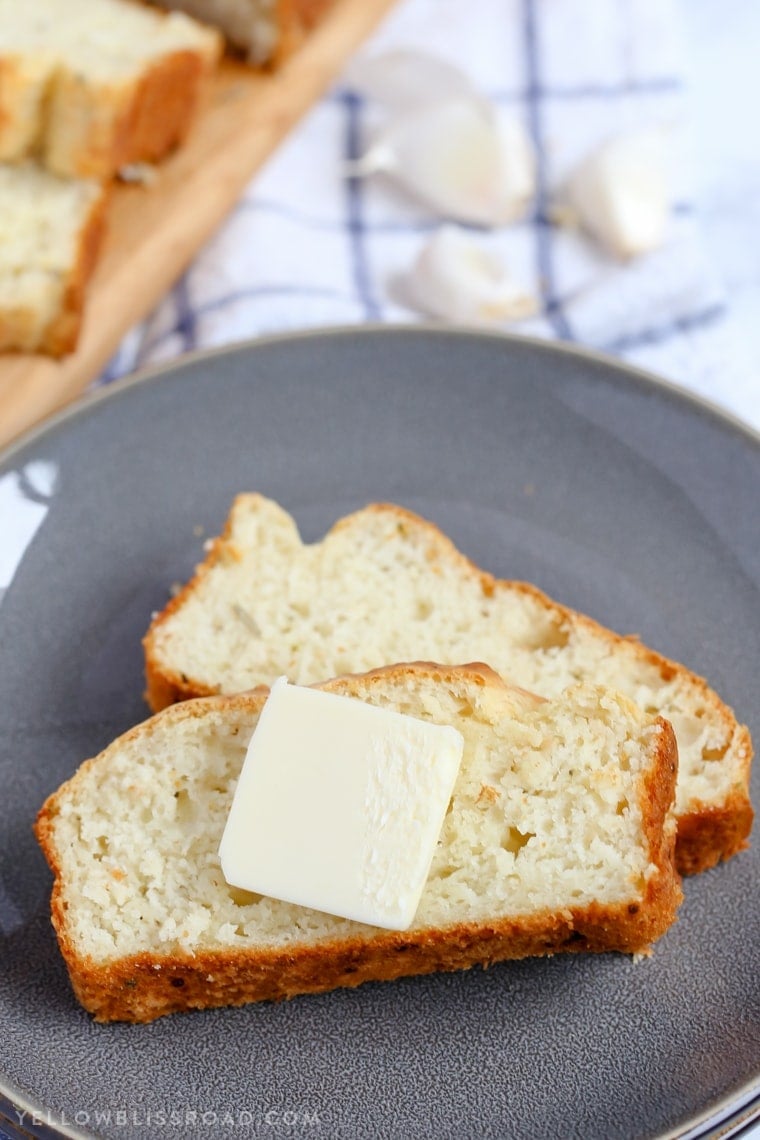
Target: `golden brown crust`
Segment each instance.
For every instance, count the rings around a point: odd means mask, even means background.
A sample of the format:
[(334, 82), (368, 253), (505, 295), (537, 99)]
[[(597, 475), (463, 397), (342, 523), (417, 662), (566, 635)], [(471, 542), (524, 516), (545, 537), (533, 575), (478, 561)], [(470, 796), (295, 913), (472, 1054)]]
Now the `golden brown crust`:
[[(422, 675), (444, 685), (454, 684), (464, 676), (484, 690), (488, 689), (506, 698), (513, 709), (516, 704), (525, 707), (534, 707), (545, 703), (545, 698), (503, 680), (500, 675), (487, 664), (479, 661), (453, 666), (425, 660), (383, 665), (363, 673), (344, 674), (338, 677), (314, 684), (308, 687), (360, 697), (368, 688), (379, 687), (391, 680), (411, 679), (416, 675)], [(250, 691), (268, 693), (266, 685)]]
[(86, 290), (96, 262), (98, 252), (105, 230), (107, 191), (101, 187), (101, 193), (93, 202), (78, 237), (76, 257), (66, 279), (57, 311), (50, 318), (43, 328), (39, 329), (39, 315), (29, 309), (16, 308), (0, 311), (0, 350), (31, 352), (49, 355), (58, 358), (76, 349), (83, 316)]
[(492, 924), (463, 924), (444, 930), (433, 929), (402, 934), (384, 933), (366, 942), (354, 939), (266, 952), (203, 952), (193, 956), (154, 956), (144, 954), (102, 965), (80, 957), (65, 937), (64, 917), (55, 899), (52, 918), (77, 999), (99, 1021), (147, 1022), (169, 1013), (279, 999), (359, 985), (367, 981), (388, 981), (407, 976), (463, 969), (531, 956), (545, 956), (560, 952), (645, 952), (672, 922), (673, 916), (651, 909), (649, 899), (634, 913), (629, 906), (575, 908), (562, 914), (539, 915), (518, 921), (500, 920)]
[[(60, 68), (51, 86), (44, 125), (40, 121), (42, 152), (48, 166), (60, 175), (107, 181), (126, 163), (157, 161), (182, 142), (194, 122), (222, 43), (210, 38), (208, 50), (180, 50), (155, 60), (137, 81), (110, 87), (89, 85), (76, 75)], [(60, 305), (41, 329), (39, 313), (17, 305), (0, 312), (0, 351), (36, 352), (59, 358), (76, 348), (82, 321), (86, 287), (93, 270), (104, 227), (105, 201), (103, 197), (94, 207), (80, 235), (77, 256), (63, 288)], [(25, 120), (19, 109), (28, 79), (23, 67), (11, 57), (0, 59), (0, 154), (4, 149), (13, 157), (22, 156), (38, 136), (22, 130)], [(28, 107), (30, 122), (36, 120)]]
[(748, 848), (748, 837), (753, 823), (754, 813), (751, 805), (743, 791), (737, 790), (719, 807), (706, 805), (679, 819), (678, 840), (678, 863), (681, 874), (693, 874), (706, 870)]
[(0, 308), (0, 352), (13, 351), (29, 351), (30, 347), (39, 343), (39, 324), (38, 315), (32, 308), (16, 304), (12, 307)]
[(184, 140), (195, 118), (215, 61), (213, 54), (185, 49), (161, 57), (149, 65), (137, 81), (106, 87), (87, 84), (74, 74), (63, 71), (58, 78), (46, 130), (44, 152), (46, 164), (59, 175), (106, 180), (114, 177), (122, 166), (137, 162), (156, 162)]
[(52, 73), (52, 66), (49, 59), (7, 53), (0, 56), (0, 161), (15, 161), (32, 152), (38, 140), (41, 124), (41, 111)]
[(98, 254), (105, 231), (106, 208), (108, 195), (104, 190), (94, 204), (79, 239), (76, 261), (64, 291), (61, 313), (48, 327), (38, 351), (58, 357), (74, 350), (77, 344), (84, 312), (86, 290), (97, 260)]
[(650, 864), (657, 868), (657, 873), (647, 882), (646, 891), (650, 908), (661, 915), (674, 914), (683, 899), (676, 856), (677, 829), (675, 818), (672, 814), (678, 771), (678, 752), (675, 734), (671, 723), (659, 716), (656, 722), (660, 730), (656, 759), (643, 779), (639, 799)]
[(17, 59), (10, 55), (0, 56), (0, 161), (12, 161), (25, 152), (31, 132), (31, 124), (24, 121), (17, 108), (24, 92), (23, 75)]
[(178, 51), (158, 61), (142, 78), (138, 86), (116, 158), (116, 168), (135, 162), (156, 162), (184, 141), (196, 116), (210, 73), (208, 62), (196, 52)]
[[(485, 596), (491, 597), (496, 593), (518, 591), (538, 602), (552, 617), (558, 645), (565, 638), (567, 625), (574, 625), (607, 642), (613, 648), (625, 641), (633, 646), (641, 661), (657, 669), (666, 682), (679, 674), (689, 679), (743, 753), (742, 783), (721, 808), (699, 806), (678, 817), (677, 861), (680, 874), (694, 874), (730, 857), (746, 847), (753, 816), (748, 790), (750, 769), (753, 752), (750, 736), (745, 726), (737, 725), (733, 712), (709, 686), (705, 679), (692, 673), (683, 666), (644, 646), (635, 637), (618, 635), (588, 617), (554, 601), (532, 584), (516, 581), (499, 580), (477, 566), (434, 524), (404, 507), (388, 503), (369, 504), (362, 512), (391, 514), (402, 529), (407, 525), (424, 534), (430, 548), (430, 558), (452, 561), (477, 579)], [(146, 681), (146, 699), (151, 709), (157, 711), (171, 703), (218, 691), (203, 681), (176, 672), (163, 665), (156, 650), (156, 633), (197, 588), (210, 570), (230, 554), (236, 505), (264, 498), (256, 493), (236, 496), (221, 535), (212, 542), (204, 562), (197, 566), (194, 576), (153, 620), (143, 641)], [(352, 525), (355, 515), (349, 515), (337, 521), (326, 537)]]
[[(499, 961), (571, 951), (644, 953), (673, 923), (682, 895), (674, 862), (674, 829), (668, 825), (668, 812), (674, 796), (677, 764), (675, 738), (668, 722), (659, 720), (661, 733), (650, 771), (642, 784), (641, 797), (649, 859), (655, 868), (634, 902), (605, 906), (598, 904), (518, 918), (403, 932), (378, 931), (370, 938), (354, 937), (282, 949), (157, 955), (144, 953), (102, 964), (80, 955), (69, 935), (59, 857), (53, 828), (61, 789), (49, 797), (38, 814), (34, 831), (55, 877), (50, 914), (77, 999), (100, 1021), (146, 1022), (169, 1013), (283, 998), (413, 975), (491, 965)], [(379, 668), (366, 675), (351, 675), (314, 686), (337, 692), (357, 692), (363, 687), (419, 673), (447, 682), (465, 675), (482, 687), (513, 691), (519, 700), (542, 701), (523, 690), (510, 690), (488, 666), (476, 663), (459, 668), (420, 662)], [(258, 713), (269, 691), (262, 686), (250, 693), (185, 702), (130, 730), (120, 742), (140, 736), (163, 721), (205, 716), (209, 710)], [(81, 766), (80, 773), (99, 761), (97, 757)]]
[(18, 81), (17, 74), (18, 68), (15, 58), (8, 56), (0, 56), (0, 161), (16, 156), (13, 151), (6, 151), (5, 136), (10, 129), (14, 121), (13, 109), (15, 100), (15, 91)]
[[(217, 695), (219, 687), (211, 687), (202, 682), (162, 665), (155, 650), (155, 633), (184, 603), (214, 566), (224, 560), (231, 545), (234, 505), (228, 516), (222, 533), (211, 541), (205, 560), (196, 566), (194, 575), (153, 620), (142, 642), (145, 658), (146, 691), (145, 698), (152, 712), (158, 712), (175, 703), (201, 696)], [(235, 502), (243, 497), (237, 495)]]

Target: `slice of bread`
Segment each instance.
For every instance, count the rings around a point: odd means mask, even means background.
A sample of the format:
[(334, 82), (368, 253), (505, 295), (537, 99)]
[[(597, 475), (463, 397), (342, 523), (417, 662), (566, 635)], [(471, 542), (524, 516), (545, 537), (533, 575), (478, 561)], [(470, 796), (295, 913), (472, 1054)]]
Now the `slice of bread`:
[(705, 681), (632, 639), (621, 637), (551, 600), (531, 585), (497, 580), (473, 566), (435, 526), (393, 505), (372, 505), (338, 522), (321, 544), (303, 545), (293, 519), (279, 505), (256, 494), (236, 498), (223, 535), (215, 542), (195, 577), (153, 622), (144, 641), (148, 700), (154, 711), (176, 700), (212, 693), (233, 693), (286, 675), (293, 681), (306, 684), (346, 672), (363, 671), (396, 661), (424, 658), (451, 664), (482, 659), (508, 681), (549, 697), (580, 681), (602, 684), (626, 694), (648, 712), (659, 713), (673, 723), (679, 745), (678, 862), (682, 874), (700, 871), (744, 848), (753, 818), (747, 789), (752, 752), (749, 734)]
[(16, 161), (35, 154), (53, 172), (66, 176), (109, 180), (124, 164), (157, 161), (184, 138), (193, 120), (202, 89), (221, 52), (221, 40), (217, 32), (202, 26), (183, 15), (161, 13), (129, 0), (75, 0), (66, 4), (63, 19), (59, 0), (0, 0), (0, 161)]
[(674, 865), (675, 822), (672, 811), (678, 753), (669, 723), (642, 713), (628, 699), (603, 689), (574, 690), (550, 702), (508, 687), (484, 665), (450, 668), (415, 663), (327, 682), (323, 689), (459, 729), (465, 741), (462, 763), (414, 924), (399, 934), (226, 886), (217, 852), (239, 773), (267, 691), (192, 701), (167, 710), (127, 733), (82, 768), (44, 803), (35, 830), (53, 872), (52, 918), (77, 998), (99, 1020), (147, 1021), (170, 1012), (268, 999), (566, 950), (643, 952), (671, 925), (682, 894)]
[(279, 62), (292, 51), (335, 0), (153, 0), (165, 8), (179, 9), (200, 20), (219, 28), (233, 47), (245, 53), (249, 62), (258, 65), (270, 65)]
[(60, 179), (31, 162), (14, 165), (0, 165), (0, 351), (17, 350), (60, 356), (74, 348), (80, 327), (87, 282), (93, 269), (103, 227), (105, 196), (102, 185), (92, 181)]

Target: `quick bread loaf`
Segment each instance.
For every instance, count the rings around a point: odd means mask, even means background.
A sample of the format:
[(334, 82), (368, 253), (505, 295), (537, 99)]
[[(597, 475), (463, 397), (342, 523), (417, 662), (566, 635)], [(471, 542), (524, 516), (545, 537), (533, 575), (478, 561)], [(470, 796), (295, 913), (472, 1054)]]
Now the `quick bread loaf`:
[(600, 688), (574, 689), (549, 702), (507, 686), (486, 666), (451, 668), (416, 663), (334, 680), (319, 688), (459, 729), (465, 740), (463, 761), (413, 926), (399, 934), (228, 887), (217, 854), (237, 779), (267, 691), (191, 701), (172, 707), (122, 736), (47, 799), (37, 818), (36, 833), (55, 876), (51, 917), (76, 995), (97, 1020), (148, 1021), (167, 1013), (269, 999), (561, 951), (645, 952), (673, 921), (682, 894), (673, 861), (675, 826), (672, 809), (678, 755), (669, 723), (640, 711), (625, 697)]
[(0, 0), (0, 161), (16, 161), (33, 155), (57, 175), (108, 180), (125, 164), (160, 159), (185, 136), (195, 116), (202, 89), (220, 54), (222, 42), (218, 33), (178, 13), (167, 14), (128, 0), (74, 0), (62, 6), (58, 0)]
[(580, 681), (601, 684), (623, 692), (650, 714), (661, 714), (673, 724), (679, 744), (678, 817), (678, 864), (682, 874), (703, 870), (743, 849), (753, 820), (748, 787), (752, 748), (748, 731), (704, 680), (631, 638), (622, 637), (552, 600), (529, 584), (497, 580), (473, 565), (434, 525), (394, 505), (372, 505), (339, 521), (320, 544), (303, 545), (293, 518), (274, 502), (254, 493), (237, 496), (222, 536), (216, 540), (193, 579), (152, 623), (144, 641), (148, 700), (154, 711), (179, 700), (210, 693), (233, 693), (287, 675), (292, 682), (309, 683), (345, 672), (363, 671), (396, 661), (424, 658), (451, 664), (472, 660), (484, 660), (506, 680), (551, 698)]
[(60, 179), (30, 161), (14, 165), (0, 165), (0, 351), (17, 350), (60, 356), (74, 348), (80, 326), (87, 283), (94, 265), (103, 229), (105, 195), (103, 187), (96, 181)]

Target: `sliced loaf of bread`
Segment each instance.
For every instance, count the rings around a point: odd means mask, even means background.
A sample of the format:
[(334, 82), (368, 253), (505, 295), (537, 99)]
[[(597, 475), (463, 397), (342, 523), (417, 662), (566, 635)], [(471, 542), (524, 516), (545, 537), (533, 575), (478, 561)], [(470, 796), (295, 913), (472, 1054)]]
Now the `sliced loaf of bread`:
[(222, 47), (218, 33), (178, 13), (168, 15), (127, 0), (71, 0), (62, 14), (60, 0), (0, 0), (0, 161), (16, 161), (33, 154), (55, 173), (71, 177), (110, 179), (123, 164), (158, 160), (183, 139), (193, 120), (205, 80), (215, 66)]
[(87, 282), (93, 269), (103, 228), (105, 197), (102, 185), (93, 181), (60, 179), (31, 161), (14, 165), (0, 165), (0, 351), (17, 350), (60, 356), (74, 348), (79, 331)]
[(144, 641), (148, 700), (154, 710), (195, 695), (237, 692), (285, 675), (302, 685), (350, 671), (363, 671), (394, 662), (422, 658), (453, 664), (473, 660), (485, 661), (508, 681), (549, 697), (582, 680), (621, 690), (648, 712), (661, 714), (673, 724), (679, 744), (678, 861), (682, 874), (700, 871), (744, 848), (753, 817), (748, 788), (752, 749), (748, 732), (704, 680), (632, 639), (621, 637), (550, 599), (529, 584), (497, 580), (473, 566), (434, 525), (396, 506), (373, 505), (339, 521), (321, 543), (303, 545), (293, 518), (274, 502), (256, 494), (236, 498), (223, 535), (215, 541), (195, 577), (153, 622)]
[(153, 0), (165, 8), (181, 10), (200, 20), (219, 28), (233, 47), (243, 52), (250, 63), (260, 65), (269, 65), (281, 61), (300, 41), (317, 22), (326, 10), (332, 6), (335, 0)]
[(170, 1012), (262, 1000), (559, 951), (645, 951), (673, 921), (682, 894), (674, 865), (675, 822), (671, 811), (678, 755), (669, 723), (642, 713), (626, 698), (602, 689), (578, 689), (549, 702), (508, 687), (485, 666), (450, 668), (416, 663), (326, 682), (323, 689), (458, 729), (465, 739), (462, 764), (413, 926), (399, 934), (227, 886), (217, 853), (237, 781), (267, 691), (193, 701), (173, 707), (127, 733), (81, 769), (45, 802), (36, 822), (37, 835), (54, 874), (52, 918), (77, 998), (99, 1020), (148, 1021)]

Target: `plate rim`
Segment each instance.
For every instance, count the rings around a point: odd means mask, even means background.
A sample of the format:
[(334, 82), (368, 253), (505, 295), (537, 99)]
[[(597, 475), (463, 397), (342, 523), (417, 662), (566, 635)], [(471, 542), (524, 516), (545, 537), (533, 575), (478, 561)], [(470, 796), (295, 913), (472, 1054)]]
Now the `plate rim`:
[[(671, 399), (712, 420), (719, 427), (738, 434), (760, 452), (760, 429), (721, 405), (675, 381), (604, 352), (584, 345), (510, 332), (428, 322), (410, 324), (367, 322), (324, 326), (254, 336), (229, 344), (196, 350), (139, 369), (109, 383), (91, 388), (73, 401), (49, 415), (0, 448), (0, 467), (9, 466), (19, 454), (51, 433), (86, 414), (104, 401), (116, 400), (135, 389), (161, 381), (190, 365), (243, 354), (267, 347), (310, 340), (340, 340), (367, 334), (398, 337), (429, 335), (440, 338), (466, 339), (532, 348), (545, 355), (580, 359), (609, 369), (616, 381), (631, 380), (638, 387)], [(657, 1140), (690, 1140), (697, 1137), (725, 1138), (760, 1118), (760, 1067), (756, 1075), (674, 1128), (657, 1134)], [(72, 1122), (55, 1121), (55, 1113), (0, 1072), (0, 1107), (14, 1128), (36, 1127), (26, 1117), (35, 1117), (41, 1121), (42, 1132), (34, 1130), (31, 1135), (68, 1137), (72, 1140), (96, 1140), (96, 1134)], [(14, 1125), (6, 1111), (26, 1113), (24, 1122)]]
[(378, 322), (366, 322), (361, 324), (342, 324), (264, 334), (224, 345), (194, 350), (161, 362), (148, 365), (108, 383), (91, 388), (74, 400), (43, 419), (0, 448), (0, 465), (6, 465), (17, 454), (50, 432), (88, 412), (102, 402), (119, 397), (135, 388), (150, 384), (193, 364), (246, 353), (259, 348), (311, 339), (338, 340), (350, 336), (376, 335), (413, 336), (419, 333), (454, 339), (472, 339), (531, 347), (550, 355), (578, 358), (602, 366), (660, 394), (664, 394), (742, 435), (760, 449), (760, 430), (737, 414), (680, 383), (602, 351), (582, 344), (499, 330), (491, 330), (463, 325), (442, 325), (431, 322), (409, 324)]
[[(728, 1140), (739, 1128), (743, 1129), (760, 1119), (760, 1075), (745, 1084), (734, 1094), (727, 1094), (698, 1117), (694, 1117), (666, 1132), (660, 1133), (653, 1140)], [(12, 1082), (6, 1082), (0, 1072), (0, 1106), (11, 1126), (20, 1130), (19, 1134), (44, 1137), (61, 1137), (67, 1140), (99, 1140), (98, 1134), (86, 1130), (75, 1124), (56, 1122), (52, 1110), (44, 1107), (35, 1108), (34, 1101), (25, 1094)], [(24, 1123), (15, 1126), (5, 1111), (7, 1107), (15, 1113), (19, 1107), (25, 1114)], [(42, 1131), (28, 1132), (26, 1126), (37, 1128), (31, 1121), (26, 1122), (26, 1116), (35, 1117), (42, 1121)]]

